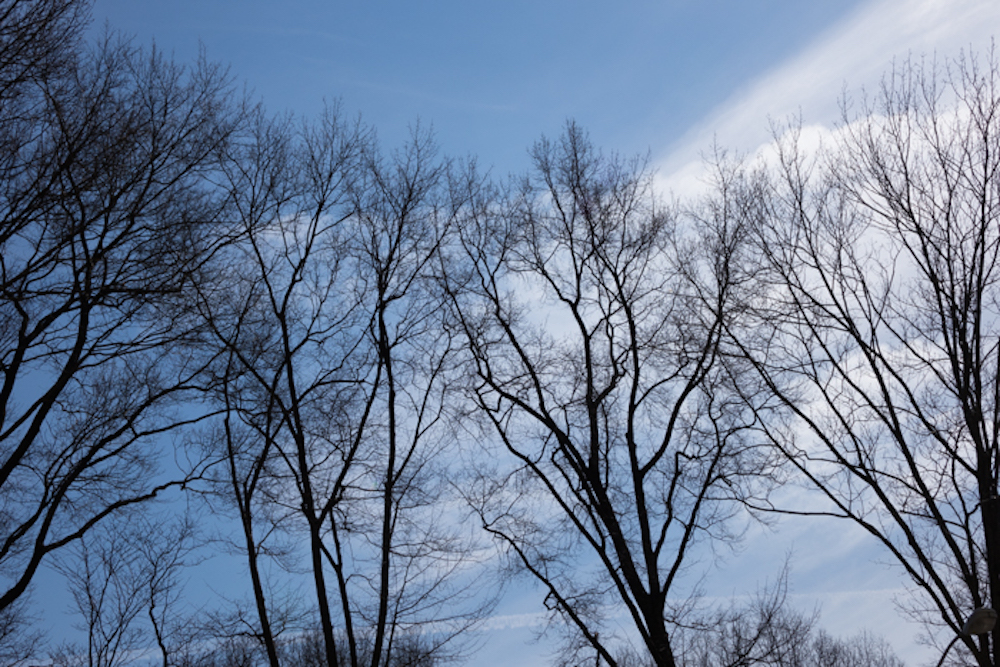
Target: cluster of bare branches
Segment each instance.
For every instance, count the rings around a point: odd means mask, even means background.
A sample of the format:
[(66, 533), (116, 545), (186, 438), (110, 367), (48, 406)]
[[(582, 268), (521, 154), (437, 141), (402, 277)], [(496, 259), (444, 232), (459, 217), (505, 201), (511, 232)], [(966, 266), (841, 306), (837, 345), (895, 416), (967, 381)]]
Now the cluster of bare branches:
[(278, 665), (278, 643), (267, 608), (260, 560), (277, 539), (303, 534), (309, 545), (306, 555), (328, 664), (386, 664), (400, 639), (433, 621), (434, 629), (425, 639), (438, 654), (456, 641), (492, 600), (470, 587), (471, 536), (456, 532), (457, 516), (447, 517), (444, 413), (453, 390), (455, 345), (443, 327), (431, 268), (454, 218), (448, 205), (449, 164), (437, 157), (428, 134), (416, 131), (410, 144), (389, 158), (381, 154), (368, 129), (344, 120), (332, 106), (318, 122), (299, 126), (255, 112), (245, 140), (221, 164), (240, 234), (220, 255), (222, 278), (199, 288), (199, 310), (217, 349), (213, 400), (224, 415), (212, 443), (225, 462), (225, 475), (217, 479), (217, 494), (236, 504), (243, 531), (242, 538), (253, 585), (261, 637), (271, 665)]
[(449, 287), (456, 326), (465, 340), (472, 401), (511, 461), (482, 471), (467, 496), (487, 531), (501, 542), (509, 556), (544, 586), (547, 607), (571, 633), (585, 638), (580, 650), (597, 652), (605, 663), (615, 665), (613, 644), (622, 639), (607, 630), (602, 616), (624, 609), (655, 665), (677, 665), (671, 631), (683, 623), (687, 608), (676, 604), (689, 554), (704, 541), (723, 544), (736, 538), (732, 520), (741, 500), (764, 493), (771, 478), (773, 458), (751, 438), (756, 418), (733, 384), (745, 381), (743, 369), (719, 355), (725, 329), (739, 326), (733, 300), (739, 289), (730, 260), (739, 256), (740, 230), (714, 222), (691, 229), (688, 218), (658, 201), (643, 162), (603, 156), (573, 123), (559, 140), (538, 142), (533, 151), (534, 173), (497, 194), (494, 202), (472, 207), (458, 242), (466, 273), (453, 275)]
[(219, 206), (210, 183), (217, 155), (235, 127), (226, 73), (205, 61), (185, 68), (112, 36), (93, 46), (81, 47), (79, 39), (88, 8), (85, 2), (1, 2), (0, 113), (0, 445), (0, 611), (14, 611), (43, 563), (128, 507), (153, 498), (202, 474), (198, 463), (179, 469), (159, 446), (180, 428), (205, 416), (190, 402), (200, 369), (192, 360), (183, 294), (200, 274), (202, 258), (216, 238), (213, 226)]
[[(763, 432), (807, 486), (827, 501), (814, 513), (845, 517), (864, 528), (908, 575), (916, 594), (904, 606), (926, 626), (929, 641), (943, 652), (959, 637), (967, 653), (954, 659), (986, 667), (1000, 664), (1000, 634), (966, 635), (961, 627), (975, 608), (1000, 606), (1000, 508), (998, 494), (1000, 411), (1000, 293), (997, 288), (1000, 251), (1000, 71), (991, 53), (985, 60), (965, 56), (941, 66), (907, 63), (892, 71), (875, 97), (863, 100), (855, 113), (846, 107), (843, 124), (818, 153), (803, 148), (794, 125), (778, 139), (775, 161), (770, 166), (738, 167), (732, 173), (736, 185), (726, 197), (752, 224), (760, 296), (746, 304), (757, 326), (732, 336), (733, 353), (749, 360), (786, 412), (783, 420), (762, 420)], [(803, 512), (803, 507), (766, 507), (770, 510)]]
[[(272, 665), (278, 662), (271, 602), (259, 564), (305, 535), (308, 549), (287, 549), (279, 567), (310, 572), (315, 602), (287, 612), (317, 616), (327, 664), (388, 664), (428, 622), (436, 624), (418, 643), (430, 653), (447, 654), (491, 598), (471, 595), (470, 534), (456, 532), (453, 512), (436, 503), (447, 486), (442, 417), (450, 390), (453, 348), (438, 321), (428, 268), (448, 227), (449, 164), (435, 156), (428, 133), (415, 132), (413, 144), (389, 158), (381, 154), (370, 131), (342, 119), (335, 108), (308, 125), (274, 118), (233, 95), (226, 71), (203, 60), (188, 68), (112, 34), (92, 46), (80, 39), (90, 4), (79, 1), (10, 0), (0, 4), (3, 25), (0, 193), (0, 565), (0, 605), (6, 629), (25, 627), (24, 597), (44, 563), (56, 564), (69, 580), (90, 640), (83, 653), (67, 646), (59, 660), (118, 665), (148, 646), (149, 628), (166, 665), (173, 660), (164, 614), (179, 584), (149, 571), (153, 533), (127, 540), (142, 508), (174, 488), (211, 499), (220, 516), (235, 506), (255, 601), (254, 627)], [(4, 629), (4, 643), (19, 660), (30, 653), (23, 639)]]
[[(874, 637), (834, 641), (786, 604), (786, 579), (745, 608), (709, 609), (697, 603), (699, 577), (710, 575), (713, 555), (737, 544), (746, 521), (766, 513), (814, 513), (854, 520), (882, 544), (915, 584), (910, 609), (942, 652), (988, 667), (1000, 665), (1000, 634), (962, 634), (973, 608), (1000, 606), (1000, 332), (1000, 130), (1000, 65), (960, 58), (943, 69), (902, 66), (815, 153), (804, 150), (793, 130), (778, 137), (770, 163), (719, 162), (711, 195), (692, 205), (663, 203), (645, 161), (602, 154), (573, 122), (559, 138), (536, 143), (529, 174), (500, 183), (437, 153), (432, 134), (417, 126), (408, 144), (386, 153), (370, 128), (332, 105), (312, 121), (273, 115), (233, 93), (228, 73), (203, 59), (187, 67), (112, 34), (91, 45), (82, 39), (90, 5), (83, 0), (0, 0), (0, 660), (18, 665), (39, 653), (28, 604), (31, 584), (47, 564), (65, 577), (89, 641), (52, 652), (56, 664), (114, 667), (149, 658), (170, 665), (431, 665), (464, 655), (499, 588), (485, 564), (496, 546), (507, 569), (540, 585), (552, 631), (566, 635), (566, 665), (898, 665), (898, 660)], [(184, 602), (185, 571), (222, 546), (246, 568), (248, 597), (219, 612)], [(777, 506), (770, 491), (791, 479), (818, 493), (824, 505)], [(205, 532), (177, 506), (204, 512)]]

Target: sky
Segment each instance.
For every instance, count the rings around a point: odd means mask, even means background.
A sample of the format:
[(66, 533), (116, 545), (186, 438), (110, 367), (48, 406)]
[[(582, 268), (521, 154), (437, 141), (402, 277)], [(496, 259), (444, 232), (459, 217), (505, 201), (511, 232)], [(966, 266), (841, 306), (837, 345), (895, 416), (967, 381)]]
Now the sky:
[[(334, 99), (375, 127), (386, 147), (401, 144), (413, 124), (432, 125), (443, 152), (455, 156), (472, 155), (498, 175), (526, 170), (530, 145), (542, 136), (556, 136), (570, 118), (587, 128), (596, 145), (625, 154), (648, 154), (664, 189), (685, 192), (697, 187), (702, 175), (702, 157), (714, 143), (750, 155), (770, 140), (769, 123), (800, 115), (805, 126), (834, 127), (842, 94), (874, 89), (895, 60), (956, 56), (962, 48), (985, 53), (1000, 22), (1000, 4), (994, 0), (706, 0), (512, 0), (487, 2), (480, 0), (331, 2), (327, 0), (96, 0), (93, 32), (107, 25), (188, 62), (203, 48), (209, 59), (229, 64), (233, 78), (271, 109), (309, 118)], [(903, 579), (879, 560), (880, 553), (862, 534), (843, 525), (795, 520), (771, 530), (753, 528), (740, 555), (729, 558), (706, 591), (711, 597), (748, 594), (777, 573), (787, 553), (793, 554), (792, 601), (803, 610), (821, 609), (821, 625), (834, 634), (851, 634), (865, 628), (884, 635), (910, 664), (929, 655), (913, 640), (919, 628), (902, 620), (892, 605), (893, 596), (903, 593)], [(546, 665), (550, 646), (528, 643), (538, 622), (539, 598), (528, 589), (506, 600), (488, 626), (485, 646), (472, 665)]]
[(201, 43), (210, 58), (231, 64), (233, 74), (273, 109), (311, 116), (333, 98), (377, 127), (387, 145), (398, 143), (415, 121), (433, 124), (446, 154), (473, 154), (502, 173), (524, 169), (528, 147), (543, 134), (556, 135), (570, 117), (589, 129), (597, 143), (625, 153), (663, 152), (746, 83), (793, 57), (827, 29), (859, 7), (858, 0), (803, 2), (796, 0), (628, 0), (613, 4), (591, 0), (540, 0), (407, 2), (391, 0), (352, 3), (317, 0), (176, 0), (162, 3), (132, 0), (97, 0), (94, 26), (107, 23), (147, 44), (151, 40), (183, 60), (195, 56)]

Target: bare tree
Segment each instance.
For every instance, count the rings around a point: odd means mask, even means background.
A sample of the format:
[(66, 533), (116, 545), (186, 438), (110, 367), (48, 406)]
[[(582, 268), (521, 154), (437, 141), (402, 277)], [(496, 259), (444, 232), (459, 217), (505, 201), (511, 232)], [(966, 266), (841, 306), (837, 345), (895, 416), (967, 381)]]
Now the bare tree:
[[(331, 107), (317, 125), (297, 133), (288, 119), (271, 119), (260, 109), (255, 110), (246, 135), (233, 144), (222, 167), (231, 193), (230, 207), (240, 227), (239, 240), (216, 259), (231, 268), (217, 280), (200, 286), (200, 309), (217, 345), (222, 345), (219, 398), (225, 409), (222, 438), (227, 464), (225, 495), (231, 495), (238, 509), (261, 631), (271, 665), (278, 665), (277, 645), (268, 615), (260, 559), (266, 537), (257, 535), (261, 507), (287, 521), (306, 514), (317, 612), (331, 650), (334, 640), (322, 551), (322, 531), (327, 512), (291, 499), (304, 494), (313, 503), (312, 456), (325, 463), (332, 452), (312, 452), (311, 424), (304, 421), (316, 404), (327, 414), (341, 415), (338, 389), (354, 387), (351, 363), (359, 328), (355, 318), (351, 282), (341, 268), (345, 188), (363, 139), (360, 127), (348, 127)], [(354, 458), (347, 452), (322, 469), (338, 471)], [(290, 470), (299, 475), (287, 485), (273, 481)]]
[(867, 530), (908, 575), (917, 595), (903, 606), (927, 625), (931, 640), (941, 648), (955, 637), (980, 667), (1000, 665), (1000, 629), (978, 637), (962, 634), (963, 623), (975, 608), (1000, 606), (1000, 505), (997, 501), (1000, 464), (1000, 344), (996, 335), (1000, 321), (1000, 216), (1000, 93), (1000, 73), (992, 54), (983, 62), (972, 56), (948, 61), (943, 70), (907, 63), (892, 71), (873, 100), (863, 100), (855, 117), (847, 117), (833, 144), (818, 155), (802, 150), (793, 130), (778, 143), (778, 166), (752, 174), (744, 172), (744, 186), (729, 193), (758, 229), (761, 280), (766, 297), (747, 303), (758, 313), (758, 326), (733, 337), (787, 411), (787, 419), (765, 421), (767, 436), (826, 502), (778, 510), (845, 517)]
[[(727, 606), (704, 615), (678, 633), (676, 647), (680, 663), (688, 667), (808, 667), (819, 665), (826, 667), (904, 667), (903, 663), (884, 639), (865, 631), (850, 638), (835, 638), (817, 626), (819, 612), (805, 613), (790, 606), (788, 598), (788, 564), (773, 584), (766, 584), (747, 600), (736, 599)], [(628, 646), (615, 654), (620, 667), (651, 667), (655, 663), (648, 657)]]
[(175, 664), (175, 657), (183, 652), (184, 646), (191, 641), (193, 634), (188, 627), (192, 614), (185, 604), (183, 572), (199, 563), (198, 551), (202, 544), (202, 539), (197, 530), (195, 516), (184, 514), (173, 520), (163, 517), (143, 517), (130, 528), (136, 533), (132, 543), (137, 555), (142, 587), (140, 592), (144, 605), (144, 612), (164, 667)]
[(23, 597), (0, 611), (0, 661), (12, 667), (17, 667), (37, 656), (44, 637), (42, 632), (32, 627), (35, 619), (28, 606), (27, 597)]
[(0, 165), (0, 372), (0, 610), (22, 596), (46, 556), (80, 538), (112, 513), (184, 483), (197, 470), (160, 475), (162, 452), (158, 447), (176, 428), (201, 417), (196, 411), (171, 411), (193, 390), (200, 369), (190, 362), (186, 296), (208, 250), (217, 206), (209, 172), (236, 119), (229, 104), (229, 83), (224, 71), (203, 61), (189, 69), (111, 36), (91, 47), (77, 47), (87, 3), (24, 1), (0, 5), (7, 17), (1, 39), (17, 42), (16, 29), (30, 42), (5, 49), (0, 137), (4, 147)]
[[(326, 664), (322, 632), (313, 631), (301, 635), (285, 643), (282, 648), (286, 660), (297, 667), (322, 667)], [(419, 635), (410, 635), (399, 639), (391, 657), (382, 662), (388, 667), (434, 667), (442, 662), (435, 657), (433, 648), (422, 641)], [(359, 648), (361, 652), (360, 664), (370, 664), (373, 646), (370, 635)], [(343, 642), (341, 648), (343, 652), (338, 661), (346, 664), (350, 660)]]
[(489, 465), (493, 452), (476, 454), (480, 480), (467, 493), (485, 529), (499, 540), (512, 560), (542, 584), (546, 606), (576, 638), (582, 654), (569, 660), (615, 664), (616, 634), (602, 620), (623, 611), (656, 666), (679, 664), (670, 636), (688, 610), (669, 599), (684, 590), (680, 581), (697, 543), (726, 543), (736, 538), (730, 519), (738, 511), (731, 501), (750, 492), (766, 458), (745, 437), (755, 418), (740, 402), (731, 383), (738, 371), (718, 355), (723, 326), (736, 326), (730, 303), (738, 286), (733, 264), (741, 236), (725, 217), (684, 229), (676, 212), (657, 203), (643, 161), (601, 156), (578, 126), (570, 124), (558, 141), (542, 141), (533, 148), (534, 172), (496, 203), (470, 198), (462, 241), (467, 261), (450, 261), (450, 287), (458, 328), (467, 340), (473, 399), (512, 463)]
[(789, 608), (787, 601), (787, 567), (773, 586), (763, 588), (747, 603), (735, 603), (709, 617), (707, 621), (696, 624), (685, 636), (684, 664), (693, 666), (748, 667), (755, 665), (767, 665), (777, 667), (790, 667), (794, 665), (818, 664), (827, 665), (827, 661), (809, 662), (806, 657), (816, 620), (816, 614), (808, 615)]
[(446, 230), (436, 202), (446, 190), (445, 167), (433, 154), (430, 139), (423, 134), (392, 159), (380, 156), (363, 126), (345, 122), (333, 106), (318, 121), (301, 126), (259, 115), (251, 137), (235, 144), (224, 167), (232, 197), (231, 206), (242, 226), (241, 238), (220, 255), (231, 268), (222, 279), (202, 288), (202, 308), (206, 323), (226, 353), (225, 370), (218, 364), (229, 465), (228, 482), (239, 507), (262, 630), (272, 665), (281, 659), (267, 626), (266, 605), (254, 571), (268, 535), (254, 533), (262, 508), (271, 515), (264, 530), (307, 537), (305, 555), (327, 664), (386, 665), (402, 637), (433, 618), (440, 629), (429, 645), (440, 654), (465, 626), (453, 574), (465, 571), (454, 538), (443, 533), (442, 510), (433, 504), (444, 485), (436, 459), (452, 349), (429, 294), (431, 262)]
[(52, 655), (57, 664), (79, 663), (88, 667), (114, 667), (130, 663), (154, 647), (160, 652), (165, 667), (171, 664), (170, 656), (176, 648), (173, 644), (173, 632), (178, 621), (176, 607), (181, 595), (180, 571), (187, 565), (197, 544), (190, 519), (173, 522), (160, 517), (149, 517), (133, 512), (128, 520), (95, 529), (60, 553), (55, 563), (67, 580), (76, 610), (83, 619), (79, 627), (87, 636), (85, 648), (65, 644)]
[(8, 121), (13, 107), (20, 111), (39, 110), (34, 104), (38, 101), (28, 83), (39, 84), (64, 74), (78, 55), (82, 29), (89, 20), (91, 2), (87, 0), (3, 0), (0, 4), (0, 98), (4, 103)]
[[(237, 381), (227, 373), (218, 385), (225, 412), (219, 432), (209, 440), (211, 445), (224, 453), (224, 463), (214, 478), (215, 486), (212, 497), (222, 508), (219, 513), (224, 514), (234, 506), (239, 519), (240, 537), (231, 546), (246, 559), (252, 591), (254, 610), (250, 613), (237, 603), (235, 609), (213, 614), (211, 634), (218, 636), (249, 636), (262, 644), (272, 667), (278, 666), (278, 642), (284, 631), (297, 628), (297, 621), (302, 620), (301, 605), (282, 604), (281, 595), (268, 588), (267, 561), (287, 557), (291, 549), (277, 542), (282, 522), (288, 519), (287, 513), (269, 503), (264, 488), (270, 480), (268, 465), (273, 464), (273, 438), (270, 421), (248, 417), (256, 412), (241, 398)], [(237, 364), (230, 353), (228, 357), (227, 371)]]
[(905, 667), (903, 663), (884, 639), (865, 632), (845, 639), (833, 637), (816, 627), (816, 614), (804, 614), (786, 607), (785, 591), (779, 587), (760, 594), (746, 606), (735, 605), (719, 614), (710, 625), (696, 628), (686, 636), (683, 664), (690, 667), (808, 667), (818, 665), (825, 667)]
[[(272, 623), (263, 570), (265, 556), (274, 553), (269, 543), (279, 520), (288, 513), (274, 510), (263, 488), (271, 478), (268, 467), (277, 453), (274, 442), (284, 427), (278, 405), (283, 363), (271, 310), (287, 307), (271, 285), (288, 271), (264, 237), (270, 233), (281, 241), (283, 218), (294, 219), (298, 194), (289, 121), (271, 120), (260, 106), (252, 111), (245, 132), (230, 145), (222, 168), (231, 194), (229, 207), (238, 224), (238, 242), (222, 250), (215, 260), (222, 269), (213, 280), (198, 284), (199, 310), (211, 334), (210, 357), (220, 345), (225, 353), (216, 358), (214, 396), (224, 413), (217, 432), (208, 439), (209, 449), (217, 449), (223, 464), (215, 474), (214, 496), (227, 508), (236, 507), (242, 533), (238, 547), (247, 562), (259, 630), (254, 637), (264, 645), (271, 667), (278, 667), (277, 632)], [(298, 250), (293, 228), (290, 252)], [(237, 626), (246, 623), (239, 612)]]
[[(432, 135), (416, 127), (408, 144), (387, 158), (374, 149), (369, 150), (361, 177), (354, 187), (357, 229), (354, 248), (359, 273), (368, 288), (362, 305), (369, 318), (365, 340), (372, 350), (375, 379), (370, 386), (371, 416), (358, 435), (367, 451), (363, 478), (359, 478), (355, 498), (364, 502), (335, 509), (339, 519), (331, 523), (330, 535), (336, 545), (358, 526), (359, 509), (369, 517), (367, 529), (378, 535), (365, 550), (353, 549), (356, 564), (367, 562), (377, 575), (368, 582), (374, 605), (363, 590), (353, 592), (353, 613), (363, 620), (371, 635), (371, 657), (351, 664), (422, 664), (440, 661), (458, 655), (469, 639), (463, 636), (495, 602), (495, 596), (473, 578), (482, 575), (473, 552), (474, 539), (460, 529), (460, 515), (449, 501), (454, 447), (446, 417), (455, 393), (456, 341), (446, 325), (437, 272), (442, 246), (450, 241), (457, 206), (456, 195), (475, 174), (474, 168), (460, 169), (437, 156)], [(348, 580), (342, 578), (344, 552), (337, 548), (334, 566), (346, 605)]]

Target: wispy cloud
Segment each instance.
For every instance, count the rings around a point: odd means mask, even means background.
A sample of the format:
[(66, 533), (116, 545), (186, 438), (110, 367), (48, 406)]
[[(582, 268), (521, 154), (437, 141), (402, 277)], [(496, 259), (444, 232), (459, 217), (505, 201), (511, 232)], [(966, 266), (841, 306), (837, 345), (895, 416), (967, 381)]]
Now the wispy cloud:
[(954, 57), (963, 49), (982, 53), (990, 48), (994, 32), (1000, 29), (1000, 4), (994, 0), (872, 0), (830, 29), (795, 57), (747, 84), (661, 155), (658, 164), (664, 186), (678, 193), (696, 188), (702, 176), (701, 157), (716, 142), (722, 147), (748, 154), (770, 140), (769, 120), (782, 121), (800, 114), (804, 124), (834, 125), (840, 116), (839, 103), (843, 93), (875, 88), (894, 60), (927, 57)]

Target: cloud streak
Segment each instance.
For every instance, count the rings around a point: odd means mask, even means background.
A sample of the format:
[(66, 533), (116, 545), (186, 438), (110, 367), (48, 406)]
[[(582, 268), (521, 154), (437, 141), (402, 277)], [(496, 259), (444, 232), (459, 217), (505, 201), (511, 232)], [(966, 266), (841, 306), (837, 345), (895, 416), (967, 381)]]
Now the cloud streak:
[(955, 57), (963, 50), (984, 53), (991, 47), (992, 33), (1000, 24), (1000, 4), (992, 0), (873, 0), (833, 26), (794, 58), (765, 73), (736, 92), (703, 121), (694, 126), (660, 156), (657, 165), (665, 188), (681, 193), (696, 190), (703, 177), (702, 157), (714, 144), (746, 154), (770, 141), (769, 119), (780, 122), (794, 116), (801, 116), (803, 123), (832, 127), (840, 118), (840, 101), (844, 92), (854, 95), (863, 90), (874, 90), (893, 62), (912, 58)]

